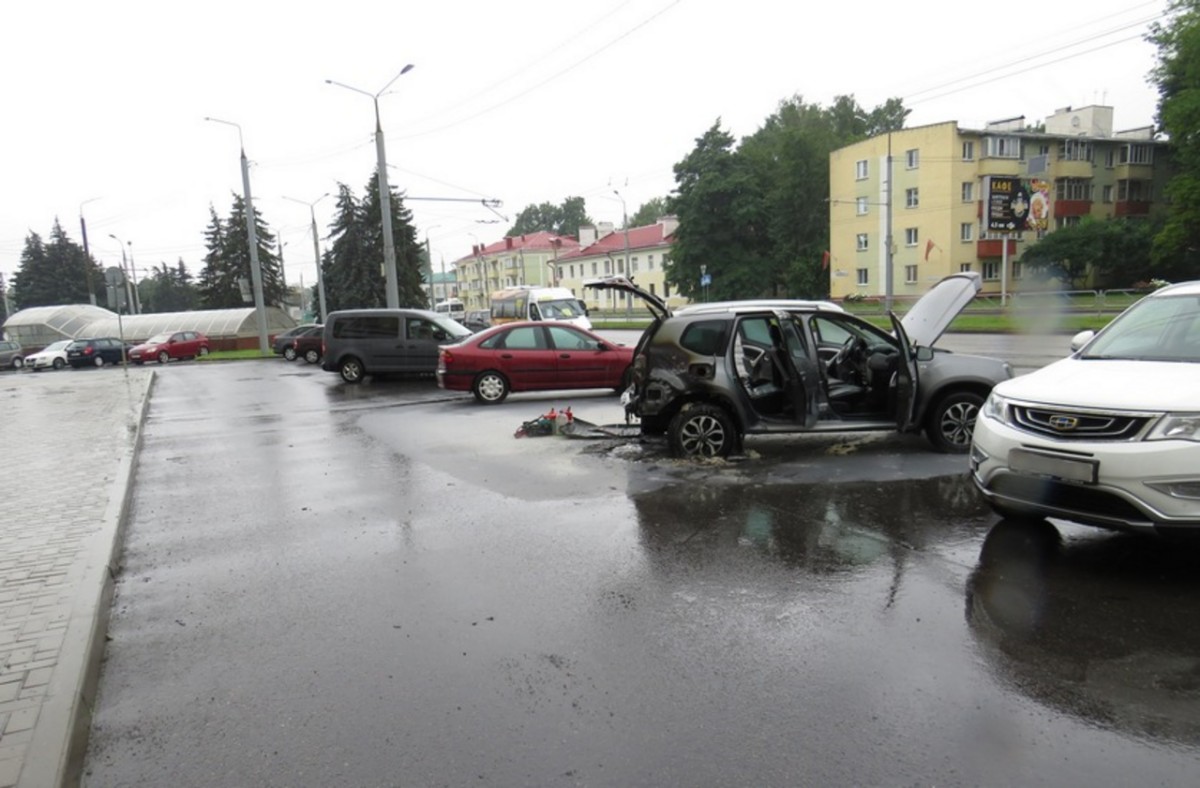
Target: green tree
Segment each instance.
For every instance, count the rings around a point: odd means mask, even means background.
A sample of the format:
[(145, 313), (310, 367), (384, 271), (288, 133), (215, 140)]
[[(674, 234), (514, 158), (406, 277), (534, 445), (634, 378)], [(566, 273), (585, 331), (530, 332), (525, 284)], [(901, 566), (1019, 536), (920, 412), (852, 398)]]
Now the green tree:
[(664, 197), (655, 197), (642, 204), (633, 215), (629, 217), (629, 227), (640, 227), (653, 225), (661, 218), (669, 214), (668, 205), (668, 199)]
[(546, 202), (539, 205), (529, 205), (519, 213), (513, 226), (508, 230), (507, 235), (514, 237), (543, 231), (565, 236), (578, 237), (579, 227), (595, 223), (587, 216), (585, 199), (581, 197), (569, 197), (559, 206)]
[(85, 255), (81, 246), (70, 240), (56, 218), (51, 232), (49, 243), (44, 243), (36, 233), (32, 233), (26, 238), (19, 269), (13, 280), (12, 295), (16, 308), (21, 309), (36, 306), (92, 303), (93, 296), (99, 304), (105, 303), (103, 271), (95, 260)]
[(1150, 77), (1159, 90), (1158, 123), (1168, 136), (1175, 172), (1166, 186), (1167, 218), (1154, 243), (1154, 261), (1163, 274), (1172, 271), (1185, 271), (1194, 278), (1200, 268), (1200, 0), (1172, 0), (1168, 8), (1169, 15), (1165, 22), (1153, 24), (1148, 39), (1158, 47), (1158, 63)]
[(1145, 219), (1120, 219), (1098, 220), (1087, 217), (1081, 222), (1058, 229), (1024, 251), (1018, 261), (1034, 273), (1063, 282), (1071, 289), (1078, 289), (1088, 284), (1099, 288), (1128, 287), (1156, 276), (1155, 267), (1151, 262), (1155, 226)]
[(139, 282), (139, 296), (144, 313), (159, 313), (189, 311), (199, 308), (200, 296), (198, 289), (192, 282), (192, 277), (181, 259), (175, 267), (170, 269), (165, 263), (152, 268), (153, 274)]
[(216, 213), (215, 209), (210, 205), (210, 220), (204, 234), (206, 249), (203, 267), (200, 274), (198, 288), (201, 305), (207, 309), (221, 308), (231, 305), (244, 306), (236, 273), (225, 264), (225, 254), (227, 230), (225, 226)]
[[(395, 256), (398, 305), (402, 308), (429, 308), (428, 300), (422, 286), (424, 282), (424, 249), (412, 220), (412, 212), (404, 205), (403, 196), (391, 189), (389, 204)], [(366, 227), (365, 234), (376, 260), (383, 261), (382, 209), (377, 178), (372, 177), (368, 183), (362, 204)], [(386, 306), (386, 280), (382, 299)]]
[[(205, 263), (200, 276), (199, 290), (203, 307), (209, 309), (237, 308), (249, 305), (242, 295), (242, 284), (252, 291), (253, 284), (247, 227), (247, 215), (243, 198), (235, 194), (229, 218), (222, 221), (210, 205), (210, 222), (205, 232), (206, 248)], [(274, 252), (275, 240), (256, 207), (254, 214), (257, 253), (262, 283), (264, 305), (281, 305), (285, 296), (280, 261)]]

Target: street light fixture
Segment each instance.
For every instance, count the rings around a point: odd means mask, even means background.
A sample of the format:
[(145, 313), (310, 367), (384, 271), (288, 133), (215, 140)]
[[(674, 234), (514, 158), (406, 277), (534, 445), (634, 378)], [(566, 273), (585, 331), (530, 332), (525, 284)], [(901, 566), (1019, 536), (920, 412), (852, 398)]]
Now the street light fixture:
[(406, 64), (401, 71), (378, 92), (373, 93), (327, 78), (326, 83), (344, 88), (370, 97), (374, 105), (376, 124), (375, 136), (377, 159), (377, 177), (380, 196), (382, 233), (384, 242), (384, 257), (386, 296), (387, 307), (395, 309), (399, 307), (399, 301), (395, 251), (390, 210), (390, 188), (388, 182), (386, 156), (378, 101), (399, 78), (414, 68), (413, 64)]
[(315, 217), (315, 205), (325, 198), (331, 195), (327, 192), (311, 202), (307, 202), (294, 198), (284, 196), (285, 199), (310, 207), (311, 228), (315, 261), (316, 263), (319, 304), (319, 322), (324, 323), (326, 318), (327, 311), (325, 291), (323, 281), (318, 232)]
[(269, 348), (267, 333), (267, 324), (264, 301), (262, 274), (258, 256), (255, 217), (249, 179), (248, 161), (246, 156), (241, 126), (234, 122), (206, 116), (205, 120), (235, 127), (239, 133), (240, 161), (243, 187), (252, 284), (258, 328), (260, 354), (267, 355)]
[[(618, 190), (614, 189), (613, 193), (621, 200), (623, 215), (624, 241), (624, 275), (632, 281), (632, 273), (630, 269), (630, 259), (628, 218), (625, 200)], [(627, 320), (631, 318), (632, 301), (631, 294), (626, 293), (625, 297), (627, 309)]]
[(126, 307), (130, 314), (137, 314), (136, 306), (137, 302), (134, 296), (135, 291), (131, 289), (128, 260), (126, 256), (125, 248), (126, 244), (114, 234), (110, 233), (109, 237), (117, 241), (121, 248), (122, 256), (122, 270), (125, 274), (125, 285), (127, 302)]

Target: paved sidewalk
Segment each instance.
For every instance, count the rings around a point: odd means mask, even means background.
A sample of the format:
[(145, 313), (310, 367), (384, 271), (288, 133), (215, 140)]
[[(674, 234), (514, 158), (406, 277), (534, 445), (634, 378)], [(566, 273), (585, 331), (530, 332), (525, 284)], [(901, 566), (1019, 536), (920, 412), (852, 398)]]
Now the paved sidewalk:
[(0, 527), (0, 788), (51, 788), (78, 783), (90, 723), (113, 588), (109, 567), (118, 556), (133, 467), (153, 374), (144, 368), (1, 373), (0, 378)]

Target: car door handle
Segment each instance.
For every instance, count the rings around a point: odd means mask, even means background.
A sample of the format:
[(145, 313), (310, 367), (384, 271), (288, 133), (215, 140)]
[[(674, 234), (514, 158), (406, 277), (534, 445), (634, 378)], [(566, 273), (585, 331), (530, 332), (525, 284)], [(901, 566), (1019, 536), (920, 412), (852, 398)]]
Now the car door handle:
[(513, 355), (508, 353), (504, 353), (499, 356), (504, 359), (512, 359)]
[(561, 353), (559, 357), (565, 359), (567, 359), (571, 357), (571, 353)]

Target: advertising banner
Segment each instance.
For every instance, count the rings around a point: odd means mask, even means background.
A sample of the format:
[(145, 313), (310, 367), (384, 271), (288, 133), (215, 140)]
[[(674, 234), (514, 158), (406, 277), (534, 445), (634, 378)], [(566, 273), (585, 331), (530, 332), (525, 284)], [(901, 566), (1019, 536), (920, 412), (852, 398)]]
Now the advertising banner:
[(1019, 232), (1027, 230), (1044, 230), (1048, 228), (1049, 208), (1049, 183), (1038, 179), (1025, 180), (1014, 176), (986, 176), (985, 190), (987, 195), (986, 214), (987, 227), (988, 231)]

